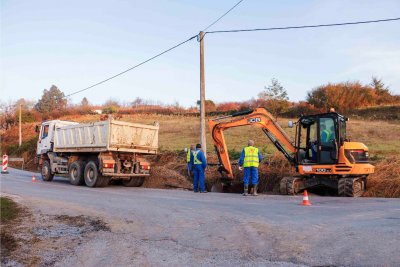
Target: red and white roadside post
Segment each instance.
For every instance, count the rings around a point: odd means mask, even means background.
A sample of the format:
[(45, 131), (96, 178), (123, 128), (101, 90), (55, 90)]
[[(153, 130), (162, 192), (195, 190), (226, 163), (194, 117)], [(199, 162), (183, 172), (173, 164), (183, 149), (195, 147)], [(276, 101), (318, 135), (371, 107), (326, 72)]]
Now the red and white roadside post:
[(7, 174), (8, 172), (7, 167), (8, 169), (8, 155), (3, 155), (2, 162), (2, 169), (1, 173), (3, 174)]

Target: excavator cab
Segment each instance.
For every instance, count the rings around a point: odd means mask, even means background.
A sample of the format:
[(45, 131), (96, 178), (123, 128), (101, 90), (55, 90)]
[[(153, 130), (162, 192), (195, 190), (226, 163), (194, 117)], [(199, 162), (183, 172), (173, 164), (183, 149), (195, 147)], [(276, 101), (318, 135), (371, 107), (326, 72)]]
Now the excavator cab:
[(327, 113), (308, 116), (302, 116), (298, 121), (296, 130), (295, 147), (297, 147), (296, 158), (298, 163), (303, 165), (324, 164), (334, 164), (338, 163), (338, 157), (339, 147), (343, 144), (346, 139), (346, 124), (347, 118), (337, 113)]

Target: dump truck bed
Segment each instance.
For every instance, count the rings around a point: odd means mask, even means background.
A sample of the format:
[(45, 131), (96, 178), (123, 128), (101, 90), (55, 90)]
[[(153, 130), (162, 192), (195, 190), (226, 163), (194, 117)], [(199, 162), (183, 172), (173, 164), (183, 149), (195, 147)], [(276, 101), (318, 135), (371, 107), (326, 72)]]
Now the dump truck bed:
[(150, 125), (111, 120), (97, 122), (56, 127), (55, 131), (54, 142), (54, 152), (104, 152), (109, 151), (128, 152), (150, 154), (156, 154), (158, 149), (158, 135), (159, 127), (157, 122), (155, 125)]

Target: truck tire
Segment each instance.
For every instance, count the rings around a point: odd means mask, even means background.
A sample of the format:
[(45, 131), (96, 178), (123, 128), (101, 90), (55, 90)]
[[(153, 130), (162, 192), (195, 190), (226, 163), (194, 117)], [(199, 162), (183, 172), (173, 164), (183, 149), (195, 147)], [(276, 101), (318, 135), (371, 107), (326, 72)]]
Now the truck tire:
[(84, 171), (84, 178), (85, 184), (89, 187), (103, 187), (107, 185), (108, 185), (109, 178), (107, 177), (103, 177), (99, 172), (97, 164), (93, 161), (89, 161), (86, 165)]
[(124, 179), (122, 180), (122, 184), (127, 187), (139, 187), (143, 185), (145, 177), (133, 177), (129, 179)]
[(70, 165), (69, 170), (69, 179), (71, 184), (74, 185), (78, 186), (79, 185), (83, 185), (85, 181), (84, 180), (84, 163), (81, 161), (75, 161)]
[(41, 170), (41, 176), (43, 181), (52, 181), (54, 177), (54, 173), (51, 172), (50, 162), (47, 160), (45, 160), (42, 165)]

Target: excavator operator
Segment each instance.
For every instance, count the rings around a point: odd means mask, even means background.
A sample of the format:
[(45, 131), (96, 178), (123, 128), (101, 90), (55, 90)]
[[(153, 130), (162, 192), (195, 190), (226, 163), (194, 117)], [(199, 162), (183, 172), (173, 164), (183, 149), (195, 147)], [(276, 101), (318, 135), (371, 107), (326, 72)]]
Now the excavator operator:
[(320, 140), (321, 138), (321, 143), (328, 143), (330, 140), (331, 131), (327, 129), (328, 128), (324, 125), (326, 124), (321, 124), (321, 136)]
[(243, 196), (247, 196), (248, 192), (249, 178), (252, 177), (252, 183), (254, 188), (253, 193), (254, 196), (257, 196), (258, 176), (258, 166), (262, 159), (262, 156), (258, 149), (259, 148), (254, 147), (254, 143), (253, 139), (248, 141), (248, 146), (243, 149), (241, 153), (238, 165), (239, 165), (239, 170), (242, 170), (244, 167), (244, 178), (243, 176), (244, 189)]

